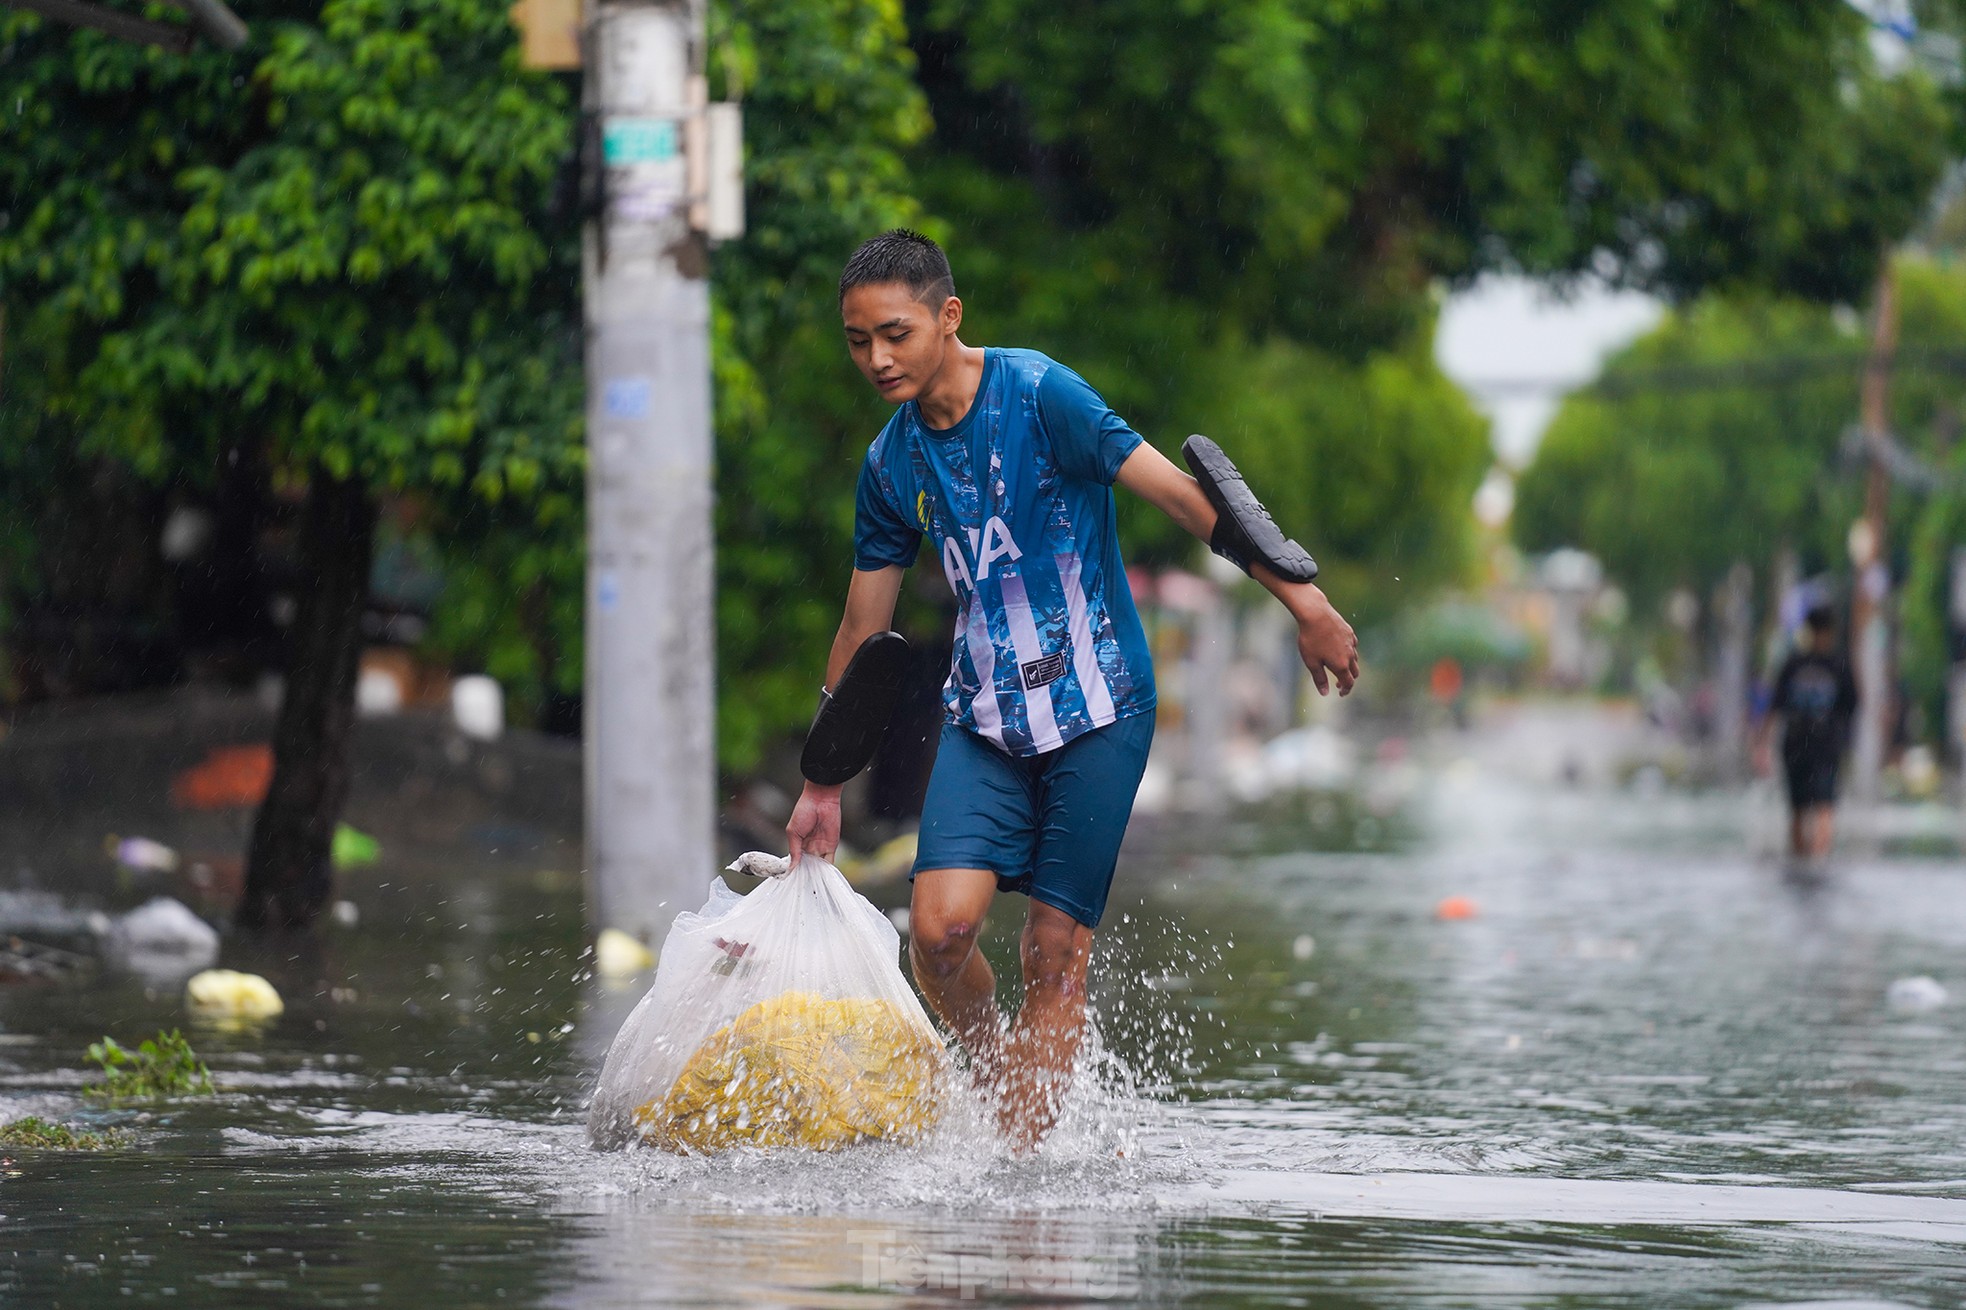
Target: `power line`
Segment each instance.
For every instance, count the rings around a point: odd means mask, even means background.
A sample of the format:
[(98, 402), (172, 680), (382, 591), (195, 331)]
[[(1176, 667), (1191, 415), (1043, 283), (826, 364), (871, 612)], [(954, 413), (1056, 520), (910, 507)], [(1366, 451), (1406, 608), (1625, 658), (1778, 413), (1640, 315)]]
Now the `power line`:
[[(1743, 387), (1776, 387), (1848, 374), (1853, 382), (1866, 365), (1867, 355), (1860, 350), (1771, 356), (1716, 364), (1671, 365), (1617, 371), (1583, 383), (1571, 378), (1501, 378), (1461, 381), (1461, 387), (1481, 396), (1593, 394), (1610, 398), (1647, 392), (1717, 390)], [(1889, 362), (1895, 370), (1966, 377), (1966, 349), (1943, 347), (1904, 347)]]

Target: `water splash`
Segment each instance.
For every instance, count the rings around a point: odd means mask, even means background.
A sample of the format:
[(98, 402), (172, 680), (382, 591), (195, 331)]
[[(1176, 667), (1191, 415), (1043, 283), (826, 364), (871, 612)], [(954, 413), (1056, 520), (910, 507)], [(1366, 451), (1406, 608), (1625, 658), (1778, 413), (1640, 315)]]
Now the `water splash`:
[(873, 1142), (829, 1153), (738, 1147), (703, 1156), (642, 1148), (596, 1162), (592, 1185), (645, 1205), (753, 1213), (798, 1213), (905, 1208), (1030, 1211), (1152, 1211), (1167, 1187), (1193, 1175), (1193, 1150), (1175, 1098), (1196, 1067), (1198, 1045), (1227, 1043), (1222, 1019), (1194, 1001), (1220, 978), (1228, 942), (1175, 922), (1121, 914), (1095, 947), (1089, 1026), (1058, 1121), (1036, 1152), (1018, 1155), (997, 1129), (995, 1104), (973, 1085), (959, 1050), (946, 1086), (944, 1115), (927, 1139), (913, 1147)]

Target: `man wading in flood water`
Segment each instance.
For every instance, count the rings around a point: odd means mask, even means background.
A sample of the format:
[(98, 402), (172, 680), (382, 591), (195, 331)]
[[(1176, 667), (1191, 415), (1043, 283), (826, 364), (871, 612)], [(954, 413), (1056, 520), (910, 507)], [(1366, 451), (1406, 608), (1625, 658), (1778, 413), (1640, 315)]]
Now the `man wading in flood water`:
[[(1315, 585), (1311, 557), (1282, 536), (1219, 449), (1197, 437), (1183, 451), (1204, 485), (1143, 441), (1078, 374), (1032, 350), (970, 347), (958, 337), (963, 311), (944, 252), (924, 236), (897, 229), (868, 241), (846, 262), (839, 302), (850, 357), (883, 397), (900, 406), (868, 450), (858, 484), (853, 577), (825, 676), (827, 689), (806, 755), (836, 731), (859, 732), (869, 752), (879, 724), (852, 723), (861, 644), (890, 627), (902, 581), (926, 534), (958, 599), (955, 651), (945, 690), (947, 717), (925, 802), (913, 879), (909, 953), (916, 985), (966, 1048), (978, 1084), (995, 1095), (1000, 1129), (1018, 1150), (1031, 1149), (1053, 1126), (1084, 1032), (1087, 963), (1153, 733), (1156, 698), (1152, 664), (1118, 550), (1112, 484), (1124, 485), (1261, 581), (1298, 619), (1298, 649), (1319, 691), (1348, 693), (1359, 674), (1356, 636)], [(1020, 891), (1030, 899), (1020, 947), (1026, 1000), (1009, 1026), (996, 1005), (994, 974), (976, 942), (997, 891)], [(866, 761), (856, 757), (843, 772), (813, 768), (786, 830), (791, 854), (831, 857), (838, 846), (842, 779)]]
[(1783, 774), (1790, 806), (1790, 854), (1795, 860), (1827, 860), (1833, 847), (1834, 811), (1841, 760), (1849, 742), (1851, 721), (1857, 705), (1857, 691), (1847, 662), (1837, 653), (1835, 612), (1827, 605), (1816, 605), (1806, 613), (1802, 646), (1787, 657), (1777, 674), (1771, 704), (1755, 742), (1755, 769), (1765, 775), (1770, 769), (1772, 738), (1778, 723), (1782, 731)]

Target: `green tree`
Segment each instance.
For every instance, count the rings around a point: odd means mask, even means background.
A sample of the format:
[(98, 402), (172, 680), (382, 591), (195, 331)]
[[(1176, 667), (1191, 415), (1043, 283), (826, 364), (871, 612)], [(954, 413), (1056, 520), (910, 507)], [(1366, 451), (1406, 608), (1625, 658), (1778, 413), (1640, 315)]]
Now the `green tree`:
[[(1566, 400), (1518, 484), (1513, 529), (1518, 545), (1534, 552), (1572, 544), (1594, 552), (1643, 609), (1677, 586), (1708, 592), (1737, 559), (1760, 565), (1784, 545), (1797, 550), (1810, 570), (1842, 570), (1848, 526), (1862, 513), (1864, 465), (1844, 451), (1846, 435), (1854, 426), (1869, 337), (1856, 319), (1804, 301), (1707, 297), (1668, 316), (1653, 332), (1609, 361), (1597, 385)], [(1948, 616), (1951, 550), (1966, 531), (1966, 469), (1956, 436), (1966, 401), (1959, 374), (1966, 323), (1966, 267), (1913, 252), (1894, 261), (1900, 308), (1900, 342), (1891, 389), (1891, 431), (1932, 474), (1926, 484), (1894, 486), (1887, 519), (1889, 562), (1901, 588), (1902, 666), (1912, 695), (1934, 715), (1940, 710), (1949, 655)]]
[(1874, 66), (1863, 18), (1842, 0), (1714, 4), (1696, 0), (1580, 5), (1563, 0), (1484, 0), (1445, 6), (1425, 0), (1229, 0), (1176, 4), (1098, 0), (919, 0), (923, 78), (937, 116), (937, 147), (1033, 189), (1057, 229), (1102, 233), (1117, 270), (1242, 321), (1253, 337), (1270, 330), (1352, 355), (1402, 339), (1425, 322), (1432, 283), (1499, 267), (1555, 274), (1595, 271), (1679, 298), (1712, 286), (1766, 286), (1825, 301), (1861, 297), (1884, 247), (1911, 227), (1957, 139), (1947, 93), (1921, 72), (1886, 79)]
[[(1908, 226), (1946, 155), (1947, 103), (1923, 76), (1887, 83), (1872, 73), (1859, 16), (1831, 0), (1796, 6), (1482, 4), (1445, 13), (1414, 0), (1339, 6), (1320, 0), (1227, 0), (1219, 5), (944, 0), (888, 0), (712, 5), (713, 78), (746, 98), (750, 234), (715, 255), (721, 763), (745, 771), (804, 721), (844, 584), (856, 460), (886, 414), (843, 359), (832, 282), (854, 243), (897, 221), (924, 227), (950, 245), (973, 339), (1034, 345), (1074, 365), (1165, 449), (1196, 429), (1227, 440), (1288, 524), (1311, 544), (1345, 605), (1371, 619), (1459, 573), (1470, 552), (1468, 499), (1488, 457), (1480, 423), (1428, 359), (1436, 283), (1503, 266), (1559, 274), (1589, 269), (1672, 295), (1737, 282), (1843, 295), (1866, 284), (1883, 241)], [(1123, 501), (1129, 556), (1165, 563), (1191, 560), (1192, 543)], [(534, 643), (500, 638), (518, 668)], [(501, 609), (472, 603), (501, 632)]]
[[(1922, 74), (1884, 82), (1870, 68), (1861, 20), (1838, 0), (1703, 5), (1694, 0), (1579, 6), (1548, 0), (1488, 0), (1445, 10), (1418, 0), (1239, 0), (1171, 5), (1124, 0), (869, 0), (729, 0), (710, 6), (714, 90), (746, 99), (750, 235), (714, 255), (722, 763), (742, 771), (805, 717), (844, 579), (854, 465), (884, 415), (841, 354), (831, 286), (854, 243), (896, 221), (921, 225), (950, 243), (977, 339), (1035, 344), (1079, 367), (1140, 428), (1169, 447), (1196, 428), (1228, 439), (1356, 612), (1453, 574), (1466, 547), (1466, 500), (1485, 456), (1478, 423), (1427, 361), (1436, 285), (1500, 266), (1560, 274), (1590, 269), (1674, 295), (1735, 283), (1847, 298), (1868, 281), (1878, 249), (1909, 225), (1952, 140), (1949, 104)], [(223, 441), (262, 441), (280, 487), (308, 487), (326, 537), (361, 538), (377, 488), (426, 497), (451, 568), (432, 643), (510, 677), (567, 689), (579, 670), (578, 380), (571, 231), (547, 210), (548, 183), (570, 138), (571, 99), (561, 82), (514, 69), (501, 6), (437, 0), (266, 0), (248, 55), (170, 59), (10, 14), (0, 30), (14, 111), (0, 104), (0, 286), (11, 331), (48, 360), (49, 400), (9, 428), (114, 454), (151, 477), (207, 477)], [(1166, 561), (1191, 549), (1149, 518), (1128, 515), (1128, 547)], [(345, 603), (304, 617), (302, 629), (345, 630)], [(320, 707), (293, 720), (335, 729)]]
[(1518, 483), (1513, 528), (1518, 545), (1535, 552), (1570, 544), (1594, 552), (1643, 610), (1680, 585), (1705, 595), (1738, 559), (1760, 564), (1784, 543), (1804, 550), (1821, 563), (1836, 540), (1829, 526), (1850, 503), (1850, 488), (1837, 479), (1836, 456), (1843, 430), (1853, 421), (1864, 340), (1852, 329), (1839, 328), (1828, 308), (1791, 300), (1713, 298), (1668, 315), (1652, 332), (1608, 361), (1596, 387), (1566, 399)]
[[(908, 153), (930, 126), (896, 0), (830, 0), (792, 4), (769, 0), (726, 0), (709, 8), (712, 94), (744, 100), (747, 234), (713, 252), (713, 359), (717, 471), (718, 763), (730, 775), (754, 769), (773, 745), (811, 716), (818, 677), (845, 592), (856, 461), (884, 417), (878, 400), (854, 372), (842, 348), (834, 291), (841, 261), (866, 235), (897, 224), (929, 222), (916, 199)], [(428, 645), (433, 654), (478, 664), (513, 687), (565, 692), (577, 690), (581, 673), (583, 522), (577, 502), (528, 532), (487, 510), (470, 533), (444, 541), (447, 582)]]
[(784, 735), (809, 720), (850, 568), (853, 491), (860, 457), (886, 413), (845, 357), (835, 293), (841, 264), (858, 242), (892, 225), (929, 223), (915, 194), (908, 152), (930, 129), (897, 0), (726, 0), (709, 11), (715, 90), (745, 97), (748, 233), (717, 251), (713, 265), (718, 508), (719, 763), (730, 772), (749, 770)]
[(521, 71), (504, 9), (470, 0), (328, 0), (322, 5), (269, 2), (250, 11), (254, 43), (236, 55), (204, 50), (183, 58), (48, 24), (16, 9), (0, 14), (0, 61), (11, 104), (0, 109), (0, 281), (11, 337), (30, 340), (46, 371), (33, 406), (7, 406), (5, 442), (57, 441), (114, 457), (155, 480), (208, 478), (233, 443), (252, 443), (280, 486), (301, 497), (296, 553), (305, 581), (291, 630), (287, 691), (275, 733), (275, 777), (254, 826), (241, 924), (292, 927), (310, 922), (330, 897), (329, 841), (347, 789), (347, 740), (378, 493), (425, 496), (436, 512), (538, 497), (579, 483), (580, 445), (576, 243), (548, 205), (571, 140), (571, 96), (564, 81)]
[[(1922, 72), (1887, 80), (1874, 69), (1862, 17), (1842, 3), (1708, 5), (1689, 0), (1583, 6), (1547, 0), (1491, 0), (1442, 8), (1419, 0), (1239, 0), (1177, 5), (1081, 0), (917, 0), (914, 43), (937, 126), (920, 165), (925, 202), (949, 222), (958, 272), (984, 336), (1014, 336), (1070, 360), (1142, 430), (1169, 447), (1196, 427), (1220, 434), (1323, 562), (1341, 604), (1369, 619), (1455, 575), (1470, 553), (1469, 497), (1488, 457), (1480, 425), (1429, 362), (1437, 289), (1493, 269), (1599, 276), (1680, 299), (1710, 287), (1760, 288), (1824, 300), (1860, 295), (1885, 244), (1909, 229), (1946, 161), (1954, 123), (1948, 93)], [(1186, 545), (1148, 517), (1128, 514), (1125, 532), (1153, 558), (1178, 558)]]
[(1432, 362), (1430, 336), (1422, 335), (1404, 351), (1382, 351), (1357, 364), (1275, 337), (1257, 348), (1232, 346), (1215, 355), (1205, 376), (1209, 391), (1184, 409), (1203, 430), (1221, 434), (1275, 514), (1317, 545), (1322, 584), (1344, 600), (1357, 623), (1379, 625), (1441, 585), (1465, 580), (1474, 562), (1470, 500), (1491, 459), (1485, 420)]

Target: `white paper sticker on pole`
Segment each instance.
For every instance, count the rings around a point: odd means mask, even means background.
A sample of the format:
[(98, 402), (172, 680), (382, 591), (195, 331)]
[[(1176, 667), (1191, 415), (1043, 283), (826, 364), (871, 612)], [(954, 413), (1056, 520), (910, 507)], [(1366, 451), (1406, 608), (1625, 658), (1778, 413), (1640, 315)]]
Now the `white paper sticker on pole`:
[(729, 240), (742, 236), (744, 229), (742, 110), (739, 104), (726, 102), (707, 105), (709, 175), (706, 235), (712, 240)]

